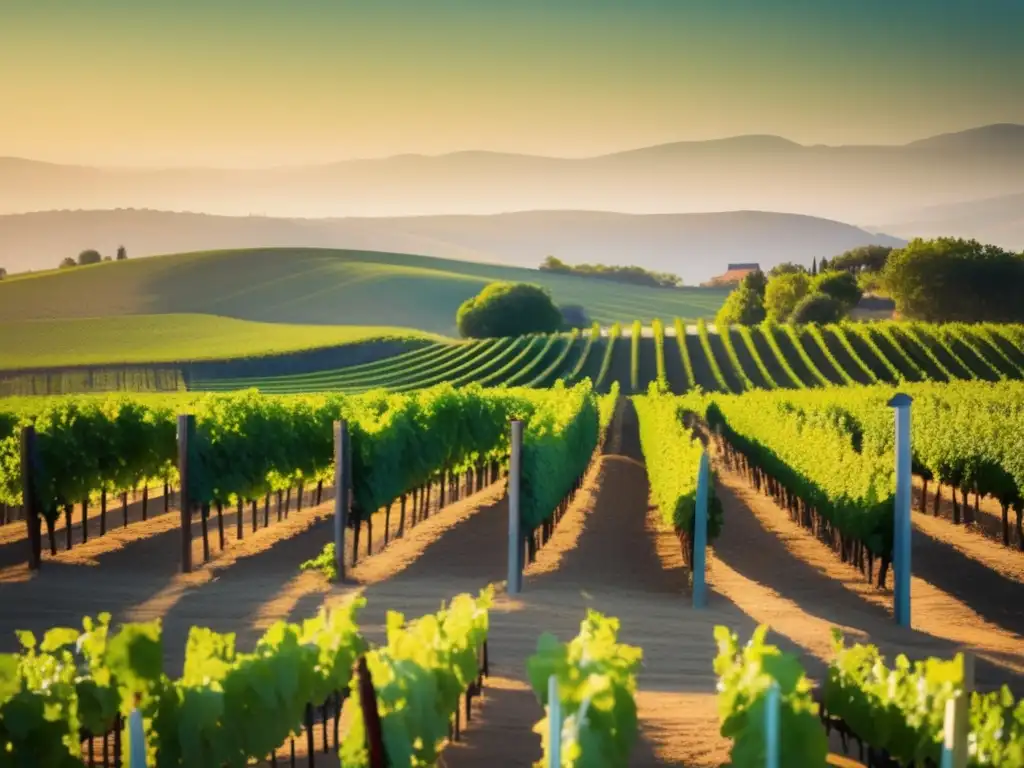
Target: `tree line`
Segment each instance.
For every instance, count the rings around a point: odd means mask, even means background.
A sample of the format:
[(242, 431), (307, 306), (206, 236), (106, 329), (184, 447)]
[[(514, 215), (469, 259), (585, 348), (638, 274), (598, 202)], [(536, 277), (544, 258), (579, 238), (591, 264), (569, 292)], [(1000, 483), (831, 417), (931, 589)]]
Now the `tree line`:
[(683, 285), (682, 278), (673, 274), (656, 272), (636, 266), (610, 266), (599, 264), (586, 264), (570, 265), (553, 256), (547, 256), (539, 267), (542, 271), (603, 279), (631, 284), (665, 288), (677, 288)]
[[(67, 257), (60, 262), (59, 268), (68, 268), (78, 266), (82, 266), (99, 263), (112, 260), (110, 256), (102, 256), (98, 250), (92, 249), (88, 249), (80, 252), (77, 258)], [(128, 258), (126, 249), (123, 245), (118, 247), (115, 257), (117, 261), (122, 261)]]
[[(82, 266), (115, 260), (118, 261), (128, 260), (127, 249), (123, 245), (118, 247), (115, 258), (104, 256), (97, 250), (93, 249), (89, 249), (81, 251), (77, 258), (69, 257), (65, 257), (58, 265), (60, 269), (73, 268), (71, 267)], [(0, 266), (0, 281), (9, 276), (6, 268)]]
[(798, 323), (835, 322), (845, 317), (867, 292), (890, 296), (901, 319), (931, 322), (1024, 322), (1024, 255), (970, 239), (945, 237), (926, 240), (918, 237), (900, 249), (874, 245), (858, 247), (830, 259), (813, 260), (810, 268), (788, 262), (775, 267), (766, 275), (758, 270), (747, 275), (730, 295), (715, 319), (719, 325), (756, 324), (764, 320)]

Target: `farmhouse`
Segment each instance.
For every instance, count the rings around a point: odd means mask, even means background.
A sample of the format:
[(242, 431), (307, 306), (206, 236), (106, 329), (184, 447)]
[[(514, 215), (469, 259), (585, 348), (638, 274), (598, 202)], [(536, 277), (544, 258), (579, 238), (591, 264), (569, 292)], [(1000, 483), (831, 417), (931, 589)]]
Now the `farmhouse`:
[(738, 284), (745, 276), (751, 272), (760, 270), (759, 263), (736, 263), (734, 264), (728, 264), (727, 271), (721, 275), (714, 277), (709, 281), (702, 284), (702, 287), (721, 287)]

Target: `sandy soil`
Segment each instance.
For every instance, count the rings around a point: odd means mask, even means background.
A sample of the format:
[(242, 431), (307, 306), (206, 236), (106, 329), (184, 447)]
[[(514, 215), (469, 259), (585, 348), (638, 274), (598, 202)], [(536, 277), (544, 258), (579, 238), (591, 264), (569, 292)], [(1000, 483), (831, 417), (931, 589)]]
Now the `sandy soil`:
[[(948, 654), (965, 646), (979, 654), (978, 681), (983, 688), (1007, 681), (1019, 689), (1024, 663), (1019, 579), (972, 556), (970, 542), (915, 536), (914, 629), (897, 628), (891, 619), (891, 595), (874, 589), (766, 498), (749, 490), (742, 479), (719, 466), (720, 494), (726, 512), (725, 529), (709, 557), (710, 602), (704, 611), (690, 608), (686, 573), (675, 536), (660, 529), (648, 502), (648, 489), (632, 408), (626, 404), (614, 424), (606, 448), (547, 546), (527, 570), (523, 594), (512, 597), (500, 590), (506, 571), (507, 508), (501, 483), (445, 507), (384, 548), (381, 512), (374, 527), (373, 557), (363, 558), (341, 584), (329, 584), (317, 573), (298, 573), (298, 565), (331, 540), (331, 503), (300, 513), (236, 542), (191, 575), (176, 574), (177, 532), (152, 535), (82, 560), (58, 556), (26, 583), (0, 583), (0, 651), (12, 648), (14, 628), (41, 630), (108, 609), (117, 620), (163, 618), (168, 669), (179, 669), (188, 628), (195, 624), (238, 633), (241, 646), (248, 647), (273, 620), (309, 616), (321, 605), (362, 593), (369, 601), (359, 621), (370, 640), (382, 640), (387, 611), (396, 610), (412, 617), (437, 609), (442, 599), (492, 583), (500, 586), (491, 621), (491, 676), (462, 742), (450, 745), (443, 757), (444, 766), (527, 766), (540, 757), (540, 738), (530, 732), (543, 713), (526, 682), (525, 664), (544, 630), (566, 640), (574, 635), (588, 607), (620, 618), (622, 640), (645, 650), (637, 698), (642, 733), (629, 765), (722, 766), (730, 745), (719, 736), (713, 668), (713, 626), (723, 623), (747, 638), (759, 622), (771, 623), (775, 643), (800, 655), (812, 677), (821, 675), (830, 656), (830, 628), (838, 625), (853, 639), (869, 638), (890, 654)], [(317, 756), (317, 766), (337, 763)]]

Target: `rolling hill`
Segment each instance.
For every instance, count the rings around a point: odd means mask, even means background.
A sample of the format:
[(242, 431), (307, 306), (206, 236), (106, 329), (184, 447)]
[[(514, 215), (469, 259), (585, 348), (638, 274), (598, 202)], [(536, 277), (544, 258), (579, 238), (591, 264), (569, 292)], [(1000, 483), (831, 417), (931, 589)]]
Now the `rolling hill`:
[[(24, 325), (27, 321), (48, 320), (47, 335), (50, 356), (66, 357), (69, 365), (86, 353), (81, 319), (123, 316), (122, 326), (162, 323), (160, 334), (171, 333), (178, 322), (169, 315), (203, 315), (280, 324), (403, 328), (455, 336), (455, 312), (461, 303), (492, 280), (531, 281), (548, 287), (559, 304), (582, 304), (593, 319), (607, 324), (622, 319), (680, 316), (690, 319), (713, 316), (728, 292), (720, 289), (657, 289), (509, 267), (390, 253), (307, 249), (254, 249), (191, 253), (107, 263), (9, 278), (0, 282), (0, 322), (4, 338), (30, 356), (40, 326)], [(111, 354), (125, 351), (106, 333), (97, 335)], [(345, 334), (347, 330), (293, 331), (298, 336)], [(266, 336), (268, 352), (288, 333), (275, 332)], [(197, 343), (191, 359), (203, 356), (204, 343)], [(256, 349), (247, 342), (244, 354), (256, 354)], [(190, 332), (183, 327), (178, 332), (185, 338)], [(292, 348), (313, 346), (301, 341)]]
[(124, 244), (131, 258), (168, 253), (227, 248), (324, 247), (406, 253), (534, 268), (550, 253), (570, 263), (632, 264), (680, 275), (691, 286), (724, 272), (728, 263), (757, 261), (766, 269), (782, 261), (793, 260), (809, 264), (812, 258), (830, 257), (855, 246), (869, 244), (900, 245), (903, 241), (833, 221), (801, 215), (746, 211), (700, 214), (635, 215), (592, 211), (531, 211), (483, 216), (445, 216), (323, 219), (279, 219), (259, 217), (228, 217), (143, 210), (59, 211), (0, 216), (0, 264), (10, 272), (49, 268), (89, 247), (109, 255)]
[(0, 322), (0, 370), (41, 369), (70, 366), (107, 366), (206, 360), (225, 360), (290, 353), (371, 342), (394, 353), (410, 346), (407, 342), (426, 343), (436, 337), (408, 329), (351, 325), (302, 325), (254, 322), (210, 315), (187, 314), (135, 315), (128, 323), (124, 317), (111, 316), (91, 318)]
[(907, 238), (915, 236), (930, 237), (954, 234), (961, 237), (977, 239), (981, 242), (995, 244), (1012, 251), (1024, 251), (1024, 193), (1013, 194), (928, 207), (909, 213), (901, 220), (883, 227), (885, 231), (893, 232)]
[(1024, 125), (992, 125), (895, 146), (804, 146), (776, 136), (745, 136), (709, 141), (679, 142), (586, 158), (543, 157), (481, 151), (459, 152), (437, 156), (408, 155), (289, 168), (236, 170), (201, 168), (130, 170), (68, 166), (16, 158), (0, 158), (0, 213), (66, 209), (109, 209), (129, 207), (239, 215), (308, 216), (396, 216), (438, 214), (484, 214), (521, 210), (613, 210), (634, 213), (693, 212), (724, 210), (777, 210), (857, 222), (900, 220), (910, 205), (923, 207), (1024, 191)]

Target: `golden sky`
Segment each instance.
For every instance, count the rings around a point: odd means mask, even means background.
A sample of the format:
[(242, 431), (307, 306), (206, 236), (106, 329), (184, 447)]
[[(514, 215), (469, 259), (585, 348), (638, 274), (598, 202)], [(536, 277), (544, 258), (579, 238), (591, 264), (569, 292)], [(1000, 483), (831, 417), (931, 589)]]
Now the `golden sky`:
[(525, 0), (171, 0), (0, 0), (0, 155), (95, 165), (168, 166), (206, 165), (239, 167), (321, 162), (413, 152), (430, 154), (473, 149), (580, 156), (667, 142), (749, 134), (777, 134), (804, 143), (895, 143), (994, 122), (1024, 122), (1024, 2), (1009, 0)]

